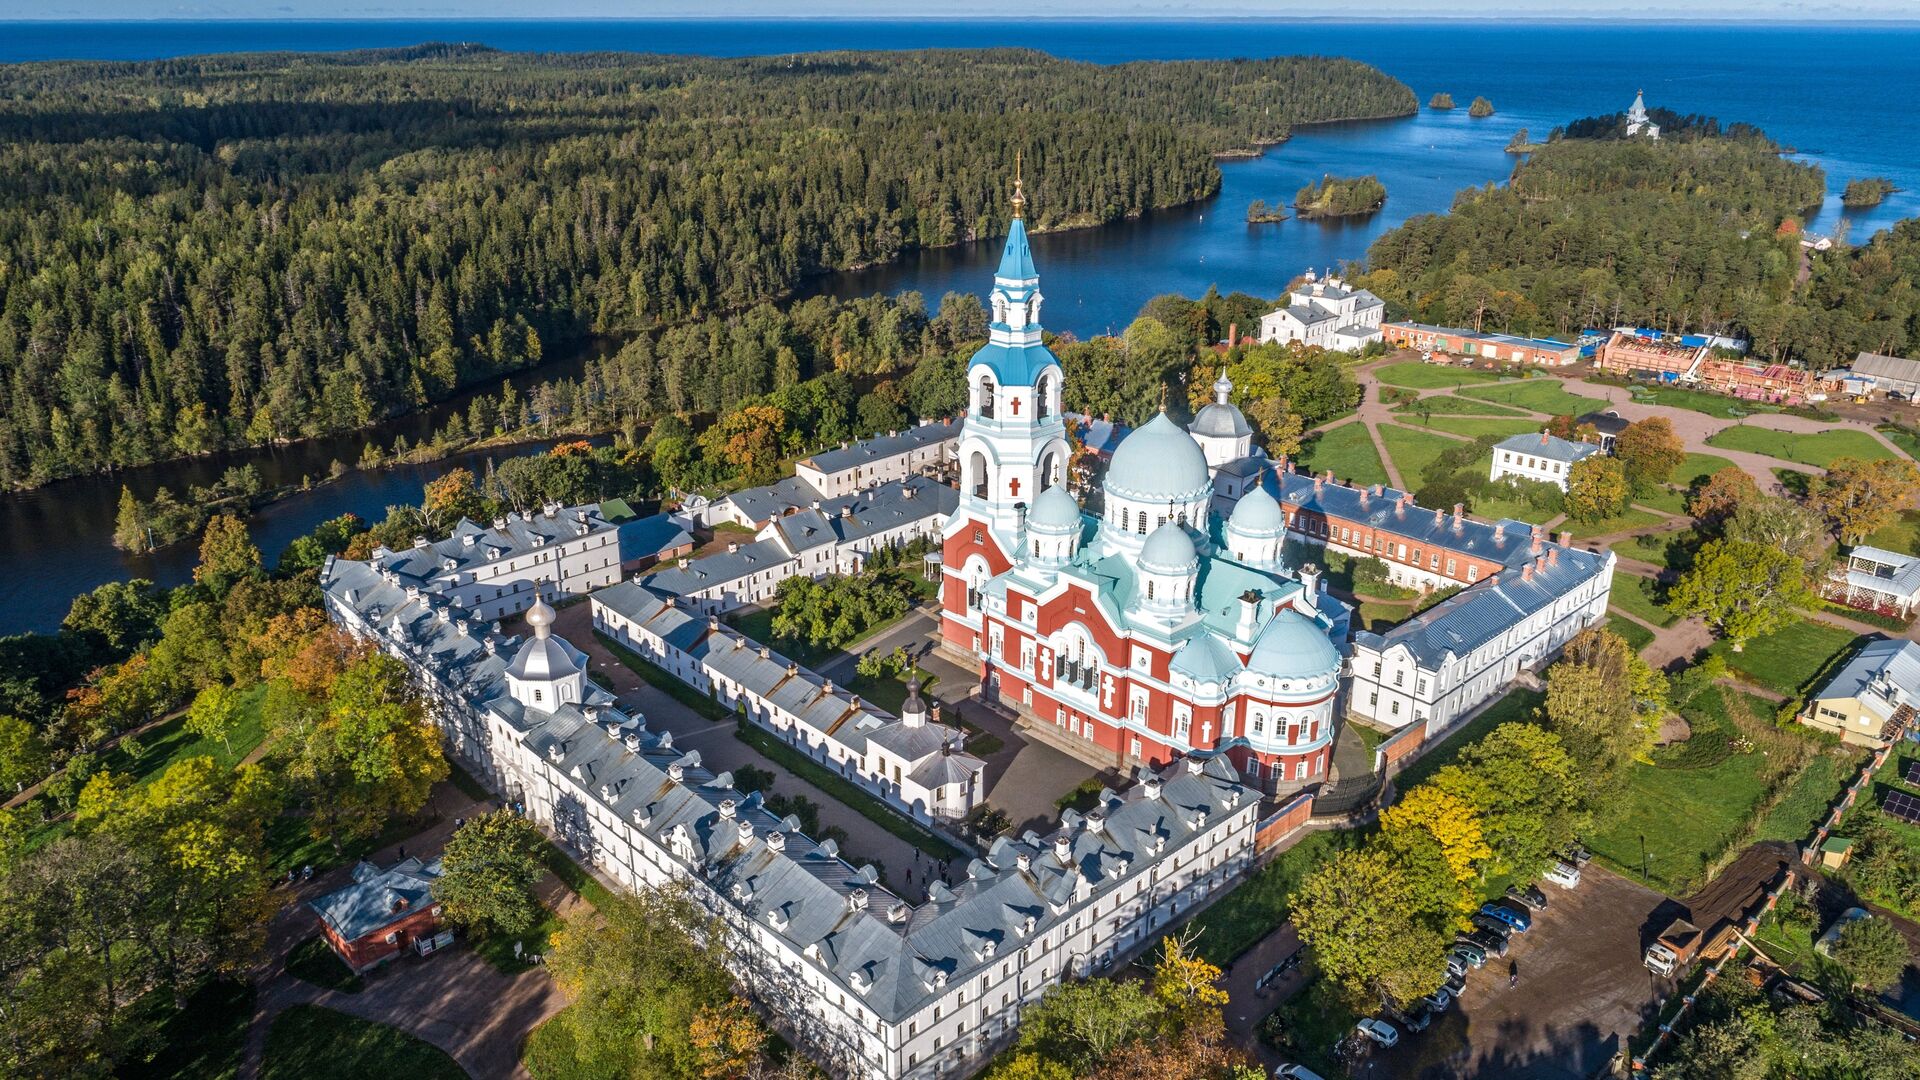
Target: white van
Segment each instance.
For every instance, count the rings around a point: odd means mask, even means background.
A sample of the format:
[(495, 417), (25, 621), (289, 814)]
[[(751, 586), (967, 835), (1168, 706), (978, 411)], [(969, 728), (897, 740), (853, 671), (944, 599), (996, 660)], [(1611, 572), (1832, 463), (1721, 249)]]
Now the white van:
[(1581, 874), (1581, 870), (1575, 865), (1562, 861), (1556, 863), (1544, 876), (1545, 880), (1563, 888), (1572, 889), (1579, 885)]
[(1299, 1064), (1284, 1064), (1275, 1069), (1274, 1075), (1277, 1080), (1324, 1080), (1318, 1074)]

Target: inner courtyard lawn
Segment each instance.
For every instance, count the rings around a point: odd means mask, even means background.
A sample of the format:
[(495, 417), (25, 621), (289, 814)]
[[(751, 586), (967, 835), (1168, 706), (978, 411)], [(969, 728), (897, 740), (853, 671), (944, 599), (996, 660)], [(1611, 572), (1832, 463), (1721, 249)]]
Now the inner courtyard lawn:
[(1666, 518), (1650, 510), (1630, 506), (1620, 514), (1592, 522), (1581, 522), (1568, 519), (1559, 529), (1571, 532), (1576, 539), (1582, 539), (1643, 528), (1661, 523)]
[(1660, 603), (1661, 588), (1657, 582), (1635, 574), (1616, 571), (1609, 598), (1610, 605), (1635, 616), (1648, 623), (1663, 628), (1672, 626), (1678, 619)]
[(1517, 419), (1436, 415), (1428, 419), (1409, 414), (1400, 421), (1471, 438), (1487, 435), (1507, 436), (1532, 433), (1539, 430), (1540, 422), (1522, 418)]
[(1716, 642), (1710, 649), (1710, 654), (1722, 656), (1730, 668), (1744, 679), (1791, 697), (1812, 689), (1812, 684), (1835, 669), (1844, 656), (1851, 654), (1859, 638), (1852, 631), (1804, 618), (1776, 632), (1748, 641), (1741, 652), (1733, 652), (1725, 641)]
[(1607, 628), (1625, 640), (1636, 653), (1654, 641), (1654, 633), (1641, 625), (1621, 615), (1615, 614), (1608, 617)]
[(1414, 389), (1433, 389), (1499, 381), (1501, 376), (1493, 373), (1473, 371), (1469, 369), (1431, 364), (1419, 361), (1405, 361), (1383, 366), (1375, 371), (1375, 376), (1383, 384)]
[(1903, 554), (1920, 554), (1920, 511), (1908, 509), (1900, 511), (1896, 519), (1867, 537), (1864, 544)]
[(1389, 479), (1365, 424), (1352, 421), (1304, 440), (1299, 460), (1301, 470), (1318, 476), (1331, 469), (1336, 478), (1358, 485), (1385, 484)]
[(1840, 428), (1813, 433), (1792, 433), (1745, 425), (1735, 425), (1707, 438), (1707, 445), (1762, 454), (1787, 461), (1826, 468), (1838, 457), (1851, 457), (1866, 460), (1897, 459), (1900, 455), (1861, 430)]
[(1472, 387), (1461, 391), (1463, 395), (1482, 400), (1510, 405), (1550, 415), (1578, 415), (1604, 409), (1610, 403), (1605, 400), (1569, 393), (1558, 378), (1541, 378), (1508, 382), (1497, 385)]

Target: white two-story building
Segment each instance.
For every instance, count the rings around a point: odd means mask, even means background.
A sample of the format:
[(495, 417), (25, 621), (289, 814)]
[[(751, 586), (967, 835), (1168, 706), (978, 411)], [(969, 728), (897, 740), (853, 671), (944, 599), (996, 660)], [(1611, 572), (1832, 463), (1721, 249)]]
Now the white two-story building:
[(1370, 291), (1354, 288), (1336, 275), (1320, 279), (1309, 269), (1301, 286), (1290, 291), (1286, 304), (1262, 317), (1259, 341), (1263, 343), (1284, 343), (1297, 342), (1336, 351), (1355, 351), (1381, 338), (1385, 303)]
[(1542, 431), (1539, 435), (1528, 434), (1509, 437), (1494, 446), (1489, 479), (1498, 480), (1508, 477), (1550, 483), (1563, 490), (1567, 490), (1572, 467), (1580, 461), (1603, 452), (1601, 447), (1593, 443), (1566, 440)]

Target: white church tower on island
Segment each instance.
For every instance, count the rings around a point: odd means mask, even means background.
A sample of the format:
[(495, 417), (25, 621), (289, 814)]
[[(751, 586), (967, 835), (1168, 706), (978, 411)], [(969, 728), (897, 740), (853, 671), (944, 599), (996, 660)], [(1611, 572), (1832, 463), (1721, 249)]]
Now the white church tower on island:
[(1652, 122), (1644, 102), (1644, 91), (1637, 91), (1635, 99), (1626, 115), (1627, 124), (1626, 133), (1628, 137), (1643, 135), (1651, 139), (1658, 140), (1660, 136), (1660, 127)]

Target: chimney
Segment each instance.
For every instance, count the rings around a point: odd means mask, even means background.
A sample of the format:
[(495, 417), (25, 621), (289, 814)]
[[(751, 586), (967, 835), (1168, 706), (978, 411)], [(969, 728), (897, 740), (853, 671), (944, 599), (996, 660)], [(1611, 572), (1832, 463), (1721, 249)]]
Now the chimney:
[(1549, 445), (1550, 437), (1549, 433), (1544, 428), (1541, 433), (1540, 446), (1544, 447)]
[(1570, 531), (1563, 531), (1558, 534), (1558, 543), (1560, 547), (1569, 547), (1572, 539)]
[(1261, 596), (1257, 591), (1249, 589), (1240, 596), (1241, 606), (1239, 618), (1236, 627), (1236, 637), (1245, 641), (1252, 641), (1258, 628), (1259, 611)]
[(720, 621), (717, 615), (709, 614), (708, 627), (709, 631), (717, 633), (720, 628)]
[(789, 660), (787, 667), (787, 673), (789, 677), (796, 676), (798, 672), (798, 667), (797, 662)]
[(1238, 344), (1237, 333), (1237, 321), (1230, 324), (1227, 343), (1230, 348)]
[(1523, 565), (1521, 573), (1522, 582), (1530, 582), (1533, 575), (1534, 567), (1534, 563), (1530, 561)]
[(1549, 566), (1557, 565), (1559, 548), (1557, 547), (1551, 547), (1547, 550), (1546, 559)]
[(738, 553), (740, 546), (738, 542), (728, 542), (728, 553), (733, 554)]
[(1305, 563), (1300, 567), (1299, 574), (1302, 589), (1299, 595), (1299, 604), (1305, 614), (1313, 616), (1318, 614), (1317, 603), (1317, 595), (1324, 586), (1318, 565)]
[(1162, 784), (1160, 778), (1156, 775), (1150, 773), (1143, 779), (1143, 791), (1146, 798), (1151, 800), (1160, 798), (1162, 790)]
[(1023, 873), (1029, 872), (1031, 868), (1031, 856), (1027, 853), (1023, 851), (1016, 854), (1016, 864), (1019, 871)]
[(1071, 837), (1064, 835), (1056, 837), (1054, 844), (1054, 854), (1057, 860), (1064, 864), (1071, 860)]
[(831, 680), (823, 681), (822, 690), (823, 695), (830, 696), (834, 693), (834, 685)]

